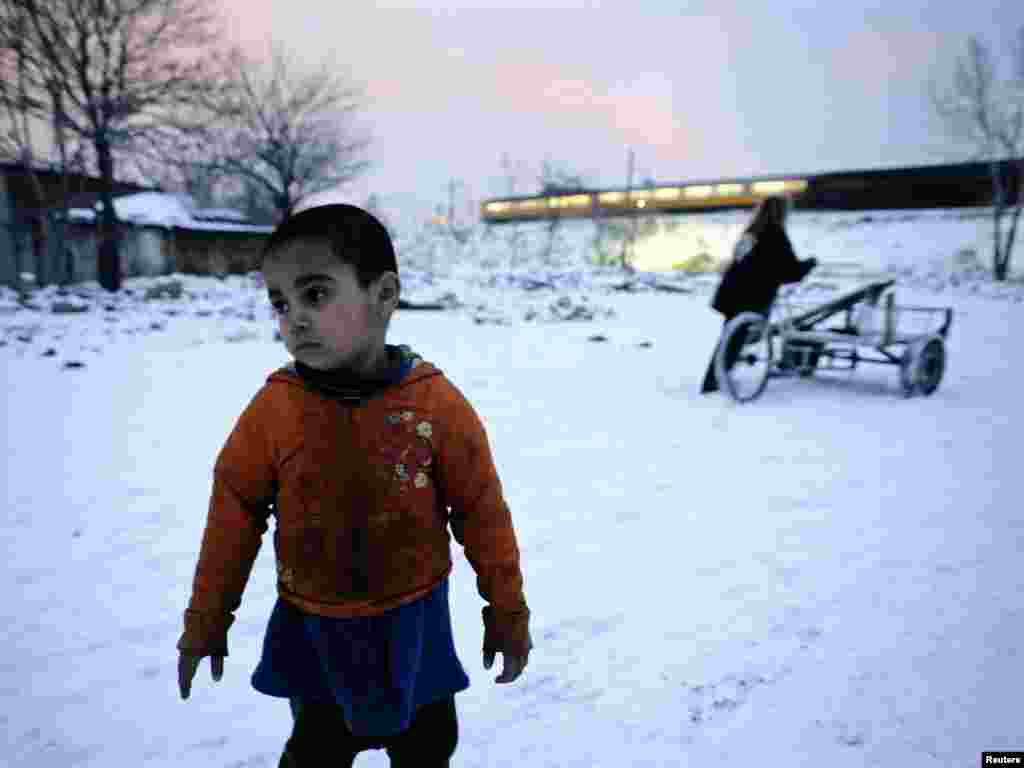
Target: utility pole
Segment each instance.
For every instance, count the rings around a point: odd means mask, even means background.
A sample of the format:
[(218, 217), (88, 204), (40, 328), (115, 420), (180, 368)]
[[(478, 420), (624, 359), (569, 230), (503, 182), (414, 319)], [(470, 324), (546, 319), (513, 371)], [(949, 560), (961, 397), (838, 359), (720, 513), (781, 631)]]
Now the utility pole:
[[(634, 150), (630, 148), (628, 154), (627, 187), (626, 191), (627, 205), (632, 216), (632, 190), (634, 167)], [(624, 239), (621, 257), (621, 265), (624, 270), (628, 268), (629, 259), (632, 257), (633, 241), (635, 239), (636, 229), (633, 225), (630, 236)]]

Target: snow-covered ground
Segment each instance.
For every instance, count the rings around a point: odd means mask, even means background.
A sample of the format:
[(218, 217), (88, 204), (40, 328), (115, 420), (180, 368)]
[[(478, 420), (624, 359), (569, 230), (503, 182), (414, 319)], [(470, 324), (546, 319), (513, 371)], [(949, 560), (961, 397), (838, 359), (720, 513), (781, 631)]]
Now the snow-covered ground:
[[(721, 322), (706, 306), (713, 279), (655, 277), (683, 292), (647, 290), (655, 276), (638, 274), (631, 292), (618, 271), (526, 264), (515, 274), (451, 264), (428, 273), (403, 262), (407, 297), (449, 301), (448, 312), (399, 312), (390, 335), (439, 365), (475, 404), (487, 425), (520, 539), (535, 649), (521, 682), (496, 687), (479, 661), (481, 630), (473, 573), (458, 549), (451, 596), (457, 645), (474, 685), (458, 697), (462, 736), (454, 766), (914, 765), (977, 766), (982, 750), (1024, 749), (1019, 707), (1024, 629), (1024, 530), (1019, 383), (1024, 377), (1024, 284), (992, 285), (983, 275), (950, 274), (950, 217), (933, 222), (823, 224), (806, 237), (860, 239), (865, 251), (907, 253), (897, 301), (956, 308), (946, 377), (933, 397), (903, 399), (895, 368), (869, 367), (807, 380), (772, 380), (760, 400), (746, 406), (695, 394)], [(175, 648), (207, 507), (213, 459), (239, 413), (270, 371), (286, 360), (255, 276), (217, 280), (179, 276), (182, 298), (143, 298), (168, 279), (131, 279), (124, 294), (109, 298), (93, 286), (36, 292), (28, 308), (0, 295), (0, 364), (6, 444), (0, 529), (0, 570), (7, 585), (0, 611), (0, 765), (18, 768), (274, 767), (291, 723), (286, 703), (259, 695), (248, 686), (276, 591), (269, 536), (231, 633), (225, 678), (213, 685), (205, 663), (187, 703), (177, 696)], [(860, 280), (824, 271), (805, 288), (812, 301)], [(356, 766), (386, 766), (384, 753), (366, 753)], [(83, 312), (52, 314), (54, 301)]]

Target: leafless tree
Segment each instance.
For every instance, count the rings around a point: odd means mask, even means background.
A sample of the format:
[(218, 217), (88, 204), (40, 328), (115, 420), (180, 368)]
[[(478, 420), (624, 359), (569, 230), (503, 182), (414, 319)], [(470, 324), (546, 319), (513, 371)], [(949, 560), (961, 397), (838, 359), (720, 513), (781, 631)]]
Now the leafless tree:
[[(476, 215), (472, 194), (463, 180), (452, 178), (448, 184), (448, 199), (447, 208), (438, 214), (438, 220), (444, 222), (444, 226), (457, 247), (460, 248), (466, 244), (472, 235), (474, 227), (471, 222)], [(466, 211), (465, 215), (460, 214), (458, 210), (457, 197), (460, 191)]]
[(977, 159), (989, 162), (993, 187), (993, 275), (998, 282), (1007, 279), (1024, 196), (1024, 27), (1021, 27), (1010, 47), (1009, 68), (1004, 76), (999, 76), (997, 62), (989, 47), (973, 36), (968, 40), (966, 53), (956, 58), (951, 80), (940, 88), (933, 81), (930, 94), (932, 105), (952, 138), (973, 145)]
[[(541, 195), (566, 195), (580, 192), (584, 189), (585, 183), (583, 175), (556, 165), (548, 159), (544, 159), (538, 179)], [(546, 226), (546, 238), (541, 255), (542, 259), (545, 263), (550, 263), (562, 229), (562, 218), (559, 214), (550, 218)]]
[[(0, 156), (14, 161), (21, 167), (32, 191), (34, 209), (42, 208), (44, 195), (36, 170), (39, 165), (33, 121), (25, 107), (29, 97), (26, 91), (26, 63), (24, 53), (23, 36), (26, 20), (25, 14), (11, 14), (6, 18), (10, 26), (7, 36), (12, 44), (8, 47), (0, 48), (0, 81), (8, 85), (0, 90)], [(20, 291), (23, 271), (20, 243), (16, 242), (20, 222), (11, 222), (9, 231), (2, 234), (8, 237), (13, 247), (15, 285)]]
[[(62, 126), (67, 132), (90, 145), (102, 182), (99, 263), (99, 281), (109, 291), (119, 290), (121, 279), (118, 227), (112, 200), (118, 154), (153, 132), (177, 110), (201, 100), (216, 84), (218, 27), (206, 0), (1, 0), (0, 5), (0, 52), (20, 51), (25, 67), (24, 91), (19, 106), (32, 117), (45, 121), (51, 104), (48, 93), (60, 98)], [(6, 77), (0, 83), (0, 92), (11, 93), (16, 87)]]
[[(500, 161), (505, 189), (505, 194), (511, 197), (519, 193), (518, 187), (521, 177), (525, 175), (526, 171), (522, 163), (512, 159), (507, 152), (501, 155)], [(517, 263), (521, 260), (525, 243), (525, 237), (522, 227), (517, 223), (502, 224), (505, 236), (505, 243), (512, 255), (512, 262)]]
[[(22, 231), (29, 231), (33, 261), (31, 269), (38, 283), (45, 284), (55, 278), (68, 281), (72, 276), (69, 264), (53, 264), (52, 253), (63, 254), (65, 213), (70, 195), (68, 172), (82, 166), (82, 148), (79, 142), (69, 142), (65, 128), (62, 94), (51, 80), (47, 93), (31, 92), (32, 76), (26, 40), (29, 18), (22, 9), (4, 9), (8, 26), (5, 33), (0, 33), (0, 78), (7, 87), (0, 88), (0, 157), (14, 161), (26, 181), (30, 195), (27, 206), (21, 206), (8, 231), (13, 247), (14, 284), (21, 291), (21, 275), (27, 265), (22, 262)], [(46, 189), (39, 176), (44, 167), (50, 179)], [(55, 203), (60, 211), (49, 210)]]
[(145, 146), (133, 156), (132, 161), (139, 175), (166, 191), (182, 193), (190, 197), (201, 207), (217, 207), (227, 193), (223, 188), (224, 177), (211, 161), (213, 157), (208, 147), (198, 133), (178, 130), (171, 125), (167, 125), (150, 137)]
[(355, 117), (364, 104), (362, 90), (339, 75), (325, 62), (318, 71), (304, 72), (282, 48), (274, 46), (265, 65), (236, 54), (230, 67), (230, 85), (206, 105), (211, 118), (202, 134), (213, 155), (210, 162), (221, 174), (237, 180), (248, 197), (263, 197), (280, 218), (288, 216), (303, 199), (354, 180), (370, 166), (364, 156), (370, 140), (356, 133)]

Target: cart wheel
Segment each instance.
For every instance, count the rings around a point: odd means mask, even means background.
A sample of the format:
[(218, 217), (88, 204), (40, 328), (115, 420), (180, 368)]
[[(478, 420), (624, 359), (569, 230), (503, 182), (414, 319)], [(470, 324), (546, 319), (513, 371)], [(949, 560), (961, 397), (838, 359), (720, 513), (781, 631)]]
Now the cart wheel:
[(926, 396), (931, 395), (938, 388), (944, 373), (946, 356), (944, 343), (940, 335), (932, 335), (909, 344), (905, 351), (901, 365), (901, 382), (904, 394), (909, 396), (917, 392)]
[(720, 384), (736, 402), (747, 402), (759, 396), (765, 387), (771, 369), (773, 352), (773, 329), (764, 316), (749, 311), (735, 317), (725, 326), (715, 358), (715, 373)]

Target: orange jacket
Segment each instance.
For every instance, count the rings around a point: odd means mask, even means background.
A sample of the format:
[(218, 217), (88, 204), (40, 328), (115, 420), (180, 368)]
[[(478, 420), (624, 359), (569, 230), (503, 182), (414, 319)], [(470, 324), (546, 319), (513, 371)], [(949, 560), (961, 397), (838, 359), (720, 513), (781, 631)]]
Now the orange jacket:
[(523, 655), (529, 649), (528, 612), (523, 592), (517, 542), (482, 422), (459, 390), (433, 365), (419, 361), (403, 380), (357, 406), (333, 400), (310, 389), (290, 366), (274, 372), (243, 412), (216, 460), (211, 501), (179, 650), (200, 655), (227, 653), (226, 634), (252, 569), (271, 511), (277, 517), (274, 535), (279, 595), (305, 612), (330, 617), (373, 616), (428, 594), (451, 570), (448, 523), (476, 573), (479, 593), (490, 604), (484, 615), (491, 648)]

